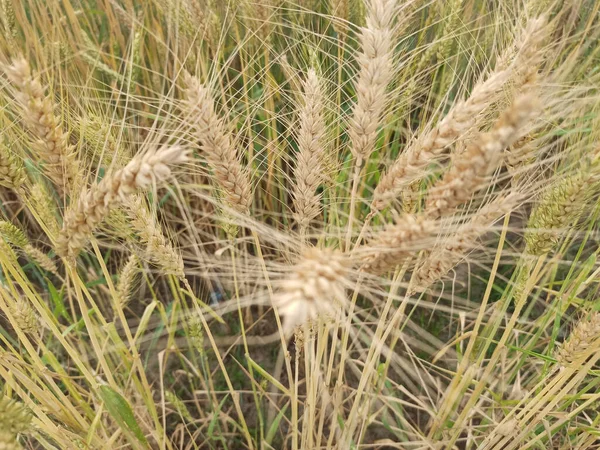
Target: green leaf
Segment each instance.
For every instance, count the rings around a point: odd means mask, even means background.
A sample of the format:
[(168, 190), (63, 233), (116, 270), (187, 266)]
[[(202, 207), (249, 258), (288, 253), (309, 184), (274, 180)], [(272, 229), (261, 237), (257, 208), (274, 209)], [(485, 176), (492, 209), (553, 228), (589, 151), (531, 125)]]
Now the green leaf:
[(107, 410), (122, 430), (128, 434), (132, 434), (143, 444), (147, 446), (149, 445), (143, 433), (134, 416), (133, 410), (125, 398), (120, 394), (108, 386), (104, 385), (99, 387), (99, 392)]

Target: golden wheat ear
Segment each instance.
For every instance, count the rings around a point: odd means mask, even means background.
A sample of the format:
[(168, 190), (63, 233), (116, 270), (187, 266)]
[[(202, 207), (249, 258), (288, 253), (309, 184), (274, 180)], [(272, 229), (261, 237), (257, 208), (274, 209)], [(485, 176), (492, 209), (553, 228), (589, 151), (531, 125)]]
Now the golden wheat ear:
[(104, 178), (81, 196), (78, 203), (69, 208), (65, 214), (64, 223), (58, 239), (57, 251), (61, 256), (71, 258), (76, 257), (79, 252), (85, 245), (100, 222), (104, 220), (111, 208), (127, 200), (131, 195), (140, 190), (146, 190), (153, 185), (166, 179), (171, 175), (170, 165), (180, 164), (188, 160), (189, 151), (179, 146), (164, 146), (150, 151), (133, 159), (123, 168)]
[(455, 208), (470, 199), (473, 194), (486, 185), (486, 178), (499, 164), (504, 150), (522, 136), (524, 127), (528, 124), (538, 109), (539, 102), (532, 96), (525, 95), (518, 98), (508, 110), (503, 113), (491, 131), (476, 136), (465, 152), (453, 154), (452, 166), (440, 181), (436, 183), (429, 193), (426, 204), (425, 213), (431, 217), (436, 218), (452, 212)]
[(292, 195), (296, 220), (299, 226), (301, 235), (305, 234), (310, 224), (319, 214), (321, 210), (321, 196), (316, 192), (322, 181), (322, 161), (325, 148), (324, 138), (326, 129), (323, 111), (324, 102), (319, 79), (315, 71), (311, 69), (308, 73), (304, 85), (303, 103), (299, 113), (299, 130), (297, 138), (299, 150), (298, 150), (296, 166), (294, 170), (295, 183), (292, 189)]
[[(541, 44), (547, 35), (546, 21), (543, 17), (530, 21), (517, 40), (517, 53), (512, 64), (499, 62), (495, 71), (484, 80), (476, 85), (468, 98), (455, 104), (440, 122), (421, 135), (405, 149), (381, 178), (373, 193), (372, 209), (376, 211), (384, 209), (390, 202), (401, 199), (404, 192), (409, 185), (427, 174), (427, 166), (442, 156), (447, 148), (476, 124), (482, 112), (491, 105), (498, 101), (500, 93), (509, 81), (520, 76), (524, 70), (528, 70), (527, 81), (533, 82), (534, 76), (543, 54)], [(520, 88), (526, 82), (522, 80), (519, 85)]]
[(296, 327), (304, 323), (315, 320), (320, 316), (339, 317), (346, 305), (346, 294), (347, 278), (349, 271), (349, 261), (343, 254), (327, 249), (323, 250), (311, 248), (306, 250), (296, 265), (292, 267), (287, 277), (281, 281), (278, 293), (274, 296), (273, 301), (278, 313), (283, 319), (284, 335), (288, 338), (292, 336)]
[(18, 58), (9, 66), (5, 67), (6, 75), (16, 90), (14, 95), (22, 110), (22, 116), (24, 122), (35, 138), (34, 146), (45, 163), (44, 167), (49, 177), (53, 181), (59, 192), (68, 192), (73, 189), (79, 175), (79, 167), (74, 148), (68, 141), (68, 134), (63, 129), (60, 118), (54, 114), (54, 106), (52, 98), (45, 93), (45, 89), (36, 76), (32, 73), (29, 63), (23, 58)]
[(186, 73), (184, 77), (185, 91), (185, 107), (192, 130), (193, 136), (200, 141), (202, 152), (214, 174), (215, 179), (222, 192), (225, 205), (240, 214), (248, 214), (252, 200), (252, 192), (249, 173), (242, 165), (239, 158), (231, 135), (225, 120), (219, 117), (215, 110), (214, 99), (208, 87), (204, 86), (196, 77)]

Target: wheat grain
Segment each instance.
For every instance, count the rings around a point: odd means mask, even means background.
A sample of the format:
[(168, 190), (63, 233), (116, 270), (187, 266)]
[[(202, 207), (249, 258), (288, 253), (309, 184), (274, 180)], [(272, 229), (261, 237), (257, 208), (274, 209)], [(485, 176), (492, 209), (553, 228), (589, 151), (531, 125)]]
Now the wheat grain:
[(51, 97), (45, 94), (45, 90), (38, 78), (33, 75), (28, 62), (23, 57), (13, 61), (12, 65), (5, 68), (6, 75), (17, 90), (15, 97), (23, 110), (23, 118), (26, 124), (36, 138), (36, 147), (40, 153), (41, 158), (46, 162), (45, 169), (51, 179), (60, 191), (68, 191), (74, 187), (74, 183), (78, 175), (78, 165), (73, 146), (68, 143), (68, 134), (64, 132), (60, 120), (54, 113), (54, 107)]
[(214, 172), (215, 178), (224, 194), (225, 204), (239, 213), (247, 214), (251, 204), (252, 196), (249, 173), (242, 166), (237, 154), (232, 138), (223, 119), (219, 118), (216, 113), (213, 98), (208, 88), (203, 85), (196, 77), (186, 73), (184, 79), (186, 87), (185, 94), (187, 111), (194, 129), (194, 136), (200, 140), (204, 156)]
[(324, 150), (325, 123), (323, 115), (323, 101), (319, 79), (315, 71), (311, 69), (308, 73), (304, 86), (304, 103), (299, 113), (298, 151), (296, 165), (294, 173), (296, 183), (293, 188), (292, 193), (296, 220), (300, 227), (301, 235), (307, 229), (311, 221), (319, 215), (321, 208), (321, 197), (316, 191), (322, 180), (322, 162)]
[(171, 173), (169, 166), (187, 161), (189, 153), (180, 146), (164, 146), (135, 157), (123, 168), (104, 178), (80, 197), (79, 202), (66, 212), (64, 222), (57, 245), (57, 252), (64, 257), (75, 257), (86, 243), (94, 230), (105, 217), (114, 205), (124, 202), (136, 191), (148, 189), (152, 185), (169, 177)]

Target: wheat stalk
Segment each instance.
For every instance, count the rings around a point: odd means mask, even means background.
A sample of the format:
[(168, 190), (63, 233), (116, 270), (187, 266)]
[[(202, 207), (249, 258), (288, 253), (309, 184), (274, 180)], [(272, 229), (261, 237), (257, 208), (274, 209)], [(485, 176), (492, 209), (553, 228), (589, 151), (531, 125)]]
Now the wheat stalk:
[(57, 245), (57, 252), (64, 257), (74, 258), (87, 242), (92, 233), (114, 205), (124, 202), (136, 191), (148, 189), (153, 184), (161, 181), (169, 177), (171, 173), (170, 165), (181, 163), (188, 160), (188, 152), (179, 146), (164, 146), (135, 157), (123, 168), (104, 178), (85, 192), (80, 198), (77, 204), (70, 208), (65, 215), (63, 227), (60, 233)]
[(54, 113), (54, 106), (51, 97), (45, 94), (45, 90), (38, 78), (33, 75), (28, 62), (23, 57), (13, 61), (12, 65), (5, 68), (6, 75), (17, 90), (15, 97), (23, 110), (23, 118), (26, 124), (37, 139), (36, 145), (41, 157), (45, 162), (45, 169), (59, 190), (67, 192), (74, 187), (74, 183), (78, 175), (78, 165), (74, 151), (74, 147), (68, 143), (68, 134), (63, 131), (60, 119)]
[(249, 173), (243, 168), (239, 159), (231, 136), (223, 119), (219, 118), (215, 111), (214, 100), (208, 88), (195, 77), (186, 72), (184, 79), (186, 87), (185, 94), (187, 111), (194, 129), (194, 136), (200, 140), (203, 154), (214, 173), (216, 181), (224, 194), (225, 204), (239, 213), (247, 214), (251, 205), (252, 197)]
[(319, 78), (312, 68), (308, 73), (304, 86), (304, 103), (299, 113), (299, 130), (297, 139), (299, 150), (297, 156), (297, 161), (294, 173), (296, 183), (293, 187), (292, 192), (296, 220), (299, 225), (302, 236), (311, 222), (319, 215), (321, 208), (321, 195), (315, 193), (322, 180), (322, 161), (324, 150), (325, 124), (323, 113), (323, 100)]

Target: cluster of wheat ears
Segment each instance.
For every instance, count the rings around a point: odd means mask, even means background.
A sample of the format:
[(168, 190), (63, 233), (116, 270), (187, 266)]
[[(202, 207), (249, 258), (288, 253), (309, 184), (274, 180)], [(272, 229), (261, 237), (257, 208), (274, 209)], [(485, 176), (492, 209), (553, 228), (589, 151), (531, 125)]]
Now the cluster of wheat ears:
[(94, 449), (585, 449), (600, 448), (600, 115), (600, 3), (593, 0), (227, 0), (0, 0), (0, 399), (0, 449)]

